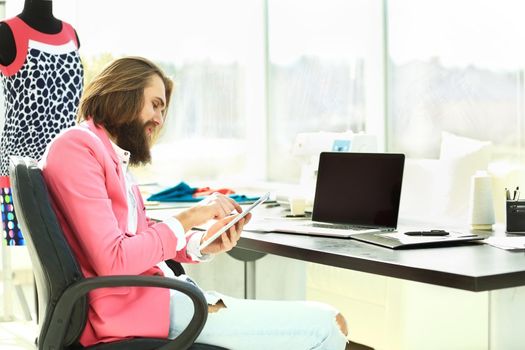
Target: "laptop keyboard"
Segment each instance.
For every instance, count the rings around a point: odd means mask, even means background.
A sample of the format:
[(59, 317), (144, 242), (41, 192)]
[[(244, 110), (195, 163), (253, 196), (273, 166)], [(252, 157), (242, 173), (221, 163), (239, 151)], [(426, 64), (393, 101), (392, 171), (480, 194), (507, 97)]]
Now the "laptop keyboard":
[(320, 228), (336, 229), (345, 230), (355, 230), (353, 231), (369, 230), (370, 228), (371, 227), (366, 227), (354, 225), (340, 224), (333, 224), (313, 223), (309, 223), (308, 226)]

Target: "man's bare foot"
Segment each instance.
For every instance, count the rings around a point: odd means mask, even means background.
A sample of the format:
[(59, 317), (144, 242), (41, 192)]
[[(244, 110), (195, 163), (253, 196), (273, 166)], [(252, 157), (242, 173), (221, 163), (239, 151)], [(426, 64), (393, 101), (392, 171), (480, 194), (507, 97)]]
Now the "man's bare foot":
[(340, 312), (336, 316), (336, 320), (342, 332), (345, 336), (348, 336), (348, 333), (347, 324), (345, 319)]

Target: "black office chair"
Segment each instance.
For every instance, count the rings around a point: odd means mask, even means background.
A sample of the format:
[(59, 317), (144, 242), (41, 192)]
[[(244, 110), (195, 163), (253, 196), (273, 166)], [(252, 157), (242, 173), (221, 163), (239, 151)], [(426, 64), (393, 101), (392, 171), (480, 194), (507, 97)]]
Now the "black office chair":
[[(206, 322), (208, 312), (207, 303), (201, 291), (192, 284), (173, 279), (157, 276), (109, 276), (90, 278), (84, 277), (68, 245), (52, 208), (46, 186), (41, 171), (33, 159), (18, 157), (11, 157), (10, 172), (13, 194), (13, 203), (29, 250), (36, 282), (38, 299), (38, 322), (39, 333), (37, 344), (39, 350), (81, 349), (92, 350), (168, 350), (172, 349), (213, 350), (225, 349), (220, 347), (202, 344), (193, 344)], [(119, 286), (143, 286), (175, 289), (185, 294), (192, 300), (194, 307), (194, 315), (185, 330), (175, 340), (152, 338), (136, 338), (115, 342), (98, 344), (84, 349), (77, 341), (86, 324), (88, 306), (87, 293), (93, 289)]]

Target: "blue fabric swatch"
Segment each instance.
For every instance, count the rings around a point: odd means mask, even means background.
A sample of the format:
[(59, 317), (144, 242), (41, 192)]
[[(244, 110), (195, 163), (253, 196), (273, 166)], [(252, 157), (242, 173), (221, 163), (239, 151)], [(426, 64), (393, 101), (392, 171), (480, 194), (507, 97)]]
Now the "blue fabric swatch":
[[(148, 201), (167, 202), (197, 202), (203, 199), (205, 197), (194, 197), (193, 195), (197, 190), (199, 188), (191, 187), (185, 182), (181, 182), (173, 187), (166, 189), (154, 194), (147, 198)], [(260, 197), (249, 197), (245, 195), (235, 194), (230, 194), (229, 197), (233, 199), (239, 203), (256, 201)]]

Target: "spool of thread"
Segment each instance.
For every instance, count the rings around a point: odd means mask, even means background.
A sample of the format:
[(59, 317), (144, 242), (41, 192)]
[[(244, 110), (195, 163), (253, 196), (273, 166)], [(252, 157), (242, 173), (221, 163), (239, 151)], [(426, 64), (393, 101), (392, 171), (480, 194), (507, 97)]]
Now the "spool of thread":
[(470, 206), (469, 205), (470, 211), (470, 223), (473, 229), (484, 230), (492, 230), (492, 226), (495, 222), (492, 186), (492, 177), (485, 171), (478, 171), (471, 179)]
[(306, 203), (305, 199), (301, 197), (291, 196), (289, 199), (290, 206), (291, 216), (304, 216), (305, 214), (305, 209)]

